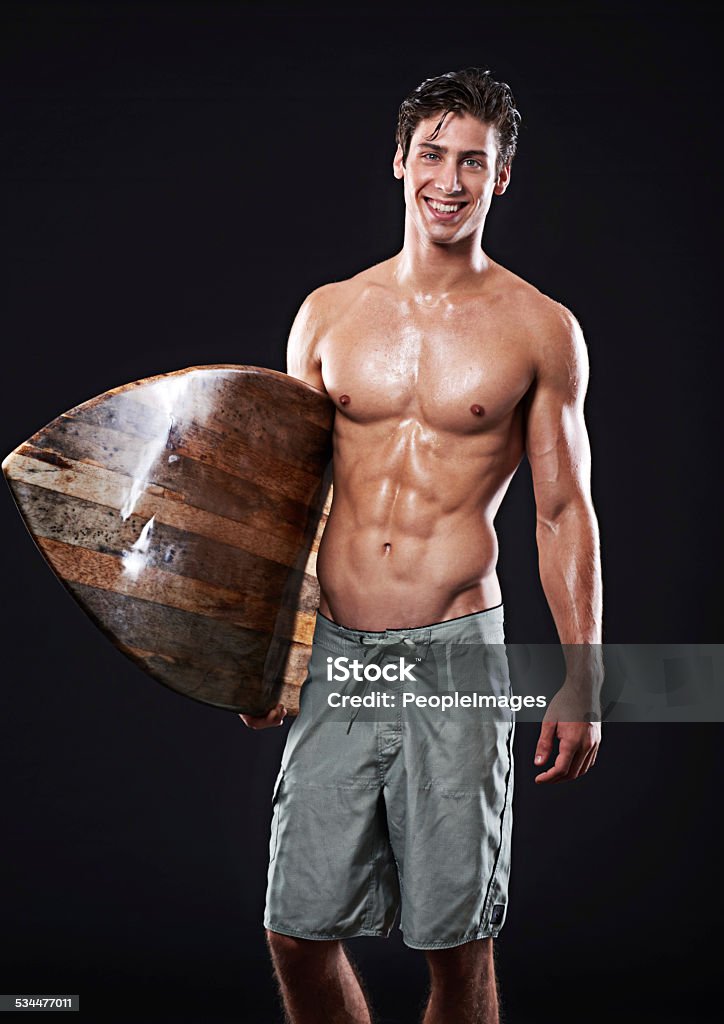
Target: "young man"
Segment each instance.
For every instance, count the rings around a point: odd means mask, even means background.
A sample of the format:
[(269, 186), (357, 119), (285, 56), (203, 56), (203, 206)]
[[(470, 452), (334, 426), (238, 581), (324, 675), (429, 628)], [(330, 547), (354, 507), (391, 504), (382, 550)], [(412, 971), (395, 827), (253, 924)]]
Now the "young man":
[[(330, 395), (337, 407), (334, 430), (334, 500), (317, 561), (321, 600), (310, 667), (275, 788), (265, 926), (288, 1018), (294, 1024), (365, 1024), (371, 1019), (364, 993), (340, 940), (362, 934), (388, 935), (399, 905), (404, 942), (426, 953), (432, 986), (423, 1024), (493, 1024), (499, 1020), (492, 944), (504, 922), (510, 856), (513, 724), (467, 711), (456, 714), (343, 716), (329, 708), (328, 662), (339, 657), (380, 666), (408, 659), (422, 688), (476, 682), (498, 693), (509, 685), (504, 667), (484, 655), (503, 646), (503, 612), (493, 520), (524, 453), (533, 473), (541, 580), (567, 657), (568, 679), (546, 713), (534, 762), (543, 766), (560, 741), (555, 763), (535, 778), (542, 783), (578, 778), (593, 765), (600, 740), (600, 724), (559, 720), (566, 695), (595, 690), (601, 679), (593, 652), (601, 642), (601, 585), (598, 530), (590, 494), (590, 451), (582, 413), (589, 369), (581, 329), (569, 311), (490, 259), (480, 247), (490, 201), (508, 189), (520, 118), (509, 88), (478, 68), (426, 80), (401, 104), (392, 172), (403, 184), (406, 209), (404, 244), (399, 254), (350, 278), (321, 287), (308, 296), (295, 319), (289, 340), (288, 372)], [(285, 713), (280, 705), (262, 719), (241, 716), (253, 728), (281, 724)], [(390, 686), (399, 700), (407, 683)]]

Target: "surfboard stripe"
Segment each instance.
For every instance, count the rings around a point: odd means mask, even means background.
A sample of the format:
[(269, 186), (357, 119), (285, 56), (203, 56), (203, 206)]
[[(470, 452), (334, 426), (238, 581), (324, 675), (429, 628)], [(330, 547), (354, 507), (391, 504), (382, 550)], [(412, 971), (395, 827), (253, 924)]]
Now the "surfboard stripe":
[[(174, 466), (169, 460), (175, 455), (200, 461), (248, 483), (252, 487), (262, 483), (264, 489), (271, 494), (297, 499), (309, 489), (313, 491), (318, 481), (318, 475), (314, 470), (314, 463), (304, 463), (300, 460), (288, 460), (271, 451), (256, 448), (246, 439), (234, 436), (225, 437), (221, 433), (192, 424), (171, 424), (165, 416), (161, 430), (147, 435), (127, 431), (128, 421), (118, 416), (118, 426), (110, 425), (102, 410), (87, 410), (87, 412), (71, 418), (67, 414), (50, 424), (32, 438), (34, 447), (51, 449), (65, 454), (67, 443), (80, 433), (74, 426), (81, 423), (92, 429), (85, 431), (89, 441), (87, 450), (76, 447), (76, 461), (86, 461), (109, 467), (118, 459), (113, 449), (129, 450), (129, 457), (122, 471), (131, 477), (145, 476), (161, 459), (169, 468)], [(108, 431), (106, 445), (94, 427)], [(324, 457), (326, 449), (317, 456)], [(137, 453), (136, 465), (132, 460)]]
[[(255, 630), (271, 629), (274, 625), (278, 614), (278, 608), (257, 598), (253, 595), (153, 567), (146, 567), (137, 580), (132, 580), (123, 570), (122, 558), (115, 555), (73, 546), (49, 538), (38, 536), (38, 545), (66, 581), (112, 592), (124, 596), (132, 596), (168, 607), (173, 607)], [(310, 580), (306, 587), (308, 608), (306, 612), (295, 613), (295, 630), (288, 638), (308, 642), (314, 629), (313, 586)]]
[(25, 506), (27, 523), (54, 570), (62, 575), (84, 573), (88, 564), (84, 552), (106, 554), (114, 558), (115, 571), (107, 577), (113, 585), (106, 587), (124, 593), (136, 592), (146, 573), (161, 570), (170, 585), (172, 576), (183, 575), (191, 588), (196, 583), (219, 587), (231, 594), (268, 594), (271, 609), (277, 609), (286, 589), (294, 590), (286, 600), (308, 613), (316, 609), (319, 585), (309, 568), (297, 570), (184, 531), (176, 530), (162, 523), (154, 524), (154, 543), (143, 557), (142, 572), (138, 572), (133, 547), (145, 524), (139, 517), (131, 516), (125, 523), (108, 508), (64, 495), (50, 495), (43, 489), (20, 484), (17, 492)]
[[(297, 540), (299, 529), (304, 527), (309, 511), (306, 503), (286, 495), (275, 494), (254, 482), (251, 471), (245, 476), (238, 471), (233, 474), (191, 456), (177, 452), (156, 459), (145, 474), (149, 483), (171, 491), (182, 490), (185, 503), (253, 526), (259, 523), (268, 524), (270, 516), (277, 516), (280, 531)], [(104, 452), (103, 469), (134, 479), (136, 467), (142, 464), (144, 456), (144, 441), (78, 419), (66, 422), (58, 429), (45, 431), (35, 447), (60, 454), (66, 461), (98, 463), (97, 453), (99, 446)], [(312, 477), (309, 482), (310, 494), (314, 491), (317, 481)]]
[(268, 638), (264, 633), (230, 623), (210, 620), (204, 616), (133, 597), (112, 593), (83, 584), (68, 582), (68, 586), (83, 602), (84, 606), (103, 624), (112, 622), (115, 636), (123, 643), (131, 644), (179, 660), (218, 666), (228, 671), (236, 670), (240, 680), (246, 677), (254, 678), (259, 664), (263, 665), (268, 646)]
[[(91, 464), (68, 459), (61, 465), (44, 462), (27, 446), (15, 458), (13, 469), (14, 482), (75, 498), (112, 510), (118, 515), (125, 507), (132, 507), (134, 513), (145, 525), (153, 516), (156, 524), (165, 524), (187, 533), (192, 533), (285, 566), (293, 565), (298, 553), (297, 544), (264, 531), (184, 503), (182, 493), (149, 484), (133, 503), (128, 478)], [(136, 541), (137, 537), (130, 539), (129, 547)]]

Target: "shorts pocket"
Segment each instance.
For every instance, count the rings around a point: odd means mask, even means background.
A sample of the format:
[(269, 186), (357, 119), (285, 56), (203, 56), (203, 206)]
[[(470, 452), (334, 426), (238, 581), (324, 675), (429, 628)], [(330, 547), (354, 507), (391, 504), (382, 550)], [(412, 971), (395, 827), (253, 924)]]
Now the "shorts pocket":
[(280, 813), (279, 802), (281, 795), (284, 776), (284, 768), (281, 767), (275, 782), (272, 795), (272, 815), (270, 845), (269, 856), (272, 861), (276, 855), (279, 827), (279, 823)]

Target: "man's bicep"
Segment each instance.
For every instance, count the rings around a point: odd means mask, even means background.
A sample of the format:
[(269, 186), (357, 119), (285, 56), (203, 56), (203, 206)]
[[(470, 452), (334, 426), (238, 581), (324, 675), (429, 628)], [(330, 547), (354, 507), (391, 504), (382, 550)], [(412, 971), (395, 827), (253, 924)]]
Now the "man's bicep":
[(306, 297), (295, 318), (290, 331), (287, 347), (287, 374), (325, 391), (321, 368), (321, 359), (318, 353), (318, 341), (322, 331), (321, 301), (318, 290)]
[(549, 340), (543, 347), (536, 381), (526, 416), (526, 451), (531, 468), (538, 519), (552, 523), (571, 502), (590, 501), (590, 446), (584, 418), (584, 404), (589, 372), (587, 351), (581, 330), (573, 316), (566, 311)]

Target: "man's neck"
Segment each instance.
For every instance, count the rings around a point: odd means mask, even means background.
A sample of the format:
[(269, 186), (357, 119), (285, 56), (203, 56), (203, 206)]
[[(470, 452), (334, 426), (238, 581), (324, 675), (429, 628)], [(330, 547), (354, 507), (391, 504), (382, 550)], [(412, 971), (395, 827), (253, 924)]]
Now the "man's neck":
[(394, 259), (393, 274), (400, 289), (424, 296), (437, 297), (478, 289), (492, 262), (480, 247), (479, 240), (475, 242), (466, 239), (457, 244), (444, 245), (417, 237), (409, 238), (407, 231), (402, 251)]

